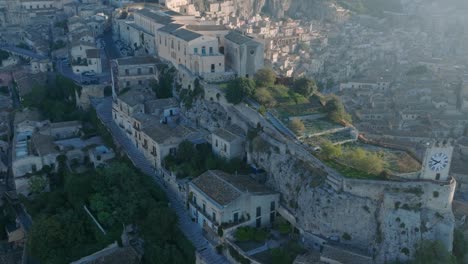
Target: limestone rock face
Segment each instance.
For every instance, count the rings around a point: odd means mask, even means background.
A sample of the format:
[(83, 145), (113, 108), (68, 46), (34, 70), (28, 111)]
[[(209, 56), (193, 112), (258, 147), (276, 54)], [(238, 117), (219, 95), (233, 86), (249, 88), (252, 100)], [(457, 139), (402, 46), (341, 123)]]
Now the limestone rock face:
[[(281, 204), (293, 214), (298, 227), (305, 235), (312, 234), (327, 238), (339, 239), (343, 243), (359, 249), (371, 256), (380, 264), (388, 261), (409, 259), (415, 252), (415, 247), (422, 239), (439, 240), (451, 251), (455, 221), (451, 208), (455, 185), (454, 181), (447, 183), (419, 182), (371, 181), (341, 178), (341, 188), (333, 189), (328, 182), (330, 172), (316, 163), (313, 157), (308, 158), (292, 144), (281, 142), (265, 133), (260, 133), (253, 139), (247, 141), (246, 148), (248, 161), (267, 172), (266, 185), (281, 193)], [(242, 112), (233, 111), (232, 107), (205, 100), (198, 100), (190, 110), (186, 111), (185, 115), (200, 126), (210, 130), (233, 122), (245, 128), (254, 124), (247, 115), (242, 116)]]
[[(251, 17), (262, 12), (279, 19), (288, 16), (295, 18), (305, 18), (326, 19), (334, 15), (334, 10), (331, 6), (332, 1), (328, 0), (232, 0), (237, 10), (236, 15), (246, 18)], [(209, 3), (216, 1), (212, 0), (195, 0), (194, 2), (198, 9), (203, 11), (208, 10)]]
[(299, 228), (305, 232), (328, 238), (339, 239), (344, 243), (360, 249), (376, 259), (379, 263), (398, 259), (402, 260), (409, 259), (415, 252), (415, 245), (423, 239), (434, 240), (440, 240), (450, 251), (452, 246), (454, 223), (454, 218), (451, 208), (451, 201), (453, 197), (455, 182), (440, 184), (428, 182), (407, 182), (371, 181), (347, 179), (343, 180), (343, 190), (336, 191), (328, 186), (326, 182), (327, 175), (325, 171), (299, 159), (289, 153), (288, 149), (277, 148), (268, 142), (268, 138), (253, 140), (249, 157), (252, 162), (268, 171), (267, 184), (281, 193), (282, 205), (287, 207), (295, 216)]
[(267, 184), (281, 193), (283, 202), (295, 215), (299, 226), (305, 231), (310, 233), (327, 237), (341, 237), (346, 233), (352, 237), (350, 242), (363, 245), (367, 248), (372, 246), (375, 239), (376, 230), (377, 226), (376, 221), (376, 215), (378, 211), (378, 203), (370, 199), (353, 196), (346, 193), (338, 193), (331, 189), (326, 187), (325, 180), (326, 176), (322, 170), (312, 167), (307, 163), (297, 159), (290, 155), (279, 153), (271, 150), (265, 153), (256, 153), (250, 156), (257, 164), (269, 171)]

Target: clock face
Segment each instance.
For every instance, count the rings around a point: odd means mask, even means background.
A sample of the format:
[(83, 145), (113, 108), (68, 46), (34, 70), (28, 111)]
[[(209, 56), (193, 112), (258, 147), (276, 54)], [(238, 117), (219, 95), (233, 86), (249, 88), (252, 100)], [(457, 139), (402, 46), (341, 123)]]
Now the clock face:
[(448, 156), (446, 154), (442, 153), (435, 153), (430, 159), (428, 164), (431, 169), (432, 170), (438, 172), (442, 170), (447, 167), (449, 160)]

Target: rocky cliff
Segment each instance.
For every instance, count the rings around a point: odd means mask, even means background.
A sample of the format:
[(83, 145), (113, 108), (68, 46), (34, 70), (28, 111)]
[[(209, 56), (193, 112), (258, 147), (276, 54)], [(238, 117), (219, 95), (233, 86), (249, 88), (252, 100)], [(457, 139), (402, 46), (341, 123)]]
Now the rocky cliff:
[[(335, 10), (331, 5), (331, 0), (232, 0), (236, 8), (238, 16), (247, 17), (251, 17), (256, 14), (263, 13), (270, 15), (275, 18), (283, 18), (284, 16), (288, 16), (296, 18), (306, 18), (325, 19), (333, 15)], [(195, 5), (201, 10), (207, 10), (208, 4), (215, 1), (211, 0), (194, 0)]]
[(340, 239), (342, 243), (358, 249), (375, 259), (380, 263), (397, 259), (404, 260), (409, 258), (415, 253), (415, 245), (423, 239), (440, 240), (449, 250), (452, 246), (454, 223), (454, 217), (451, 210), (451, 203), (455, 187), (455, 182), (443, 183), (417, 182), (368, 181), (348, 179), (343, 179), (342, 188), (337, 191), (328, 186), (326, 179), (328, 175), (323, 169), (312, 166), (308, 161), (298, 159), (291, 147), (279, 148), (270, 143), (267, 134), (252, 140), (251, 151), (249, 157), (251, 162), (256, 164), (268, 171), (267, 184), (281, 193), (282, 203), (295, 215), (298, 228), (304, 232), (334, 239)]
[[(324, 167), (318, 166), (313, 157), (303, 153), (301, 147), (274, 138), (268, 133), (263, 132), (247, 143), (248, 161), (267, 170), (266, 184), (281, 193), (282, 206), (286, 207), (294, 215), (297, 226), (305, 236), (316, 235), (327, 238), (338, 239), (343, 243), (360, 250), (380, 263), (397, 259), (406, 260), (414, 254), (416, 244), (422, 239), (441, 240), (449, 250), (452, 246), (454, 223), (454, 217), (450, 207), (455, 187), (455, 182), (445, 183), (413, 182), (366, 181), (341, 178), (339, 188), (333, 188), (328, 184), (329, 172)], [(223, 105), (207, 100), (198, 100), (191, 109), (186, 111), (186, 116), (201, 126), (210, 130), (233, 121), (237, 124), (241, 124), (245, 129), (259, 121), (252, 115), (242, 116), (244, 112), (235, 107)]]

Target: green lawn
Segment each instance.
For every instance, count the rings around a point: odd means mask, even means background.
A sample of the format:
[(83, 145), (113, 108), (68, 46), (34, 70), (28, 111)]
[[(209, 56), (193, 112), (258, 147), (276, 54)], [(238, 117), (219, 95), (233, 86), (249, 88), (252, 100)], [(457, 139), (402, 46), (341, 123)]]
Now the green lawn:
[(348, 178), (356, 179), (369, 180), (387, 180), (386, 178), (380, 175), (370, 174), (345, 165), (344, 165), (332, 160), (328, 160), (322, 159), (323, 162), (330, 167), (334, 169), (340, 173), (344, 176)]

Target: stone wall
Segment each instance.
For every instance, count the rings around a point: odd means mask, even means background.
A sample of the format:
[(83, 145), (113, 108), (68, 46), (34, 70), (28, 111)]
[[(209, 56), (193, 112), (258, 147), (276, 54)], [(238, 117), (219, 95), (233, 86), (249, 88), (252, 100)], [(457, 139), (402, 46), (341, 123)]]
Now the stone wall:
[[(203, 100), (195, 103), (193, 109), (185, 113), (187, 117), (197, 119), (200, 126), (210, 130), (231, 121), (239, 124), (243, 127), (252, 127), (259, 122), (265, 129), (246, 144), (249, 162), (266, 170), (267, 174), (266, 184), (281, 194), (281, 205), (294, 214), (298, 229), (303, 233), (314, 234), (327, 239), (339, 239), (342, 243), (361, 250), (381, 262), (413, 256), (416, 243), (422, 239), (439, 239), (450, 251), (453, 238), (454, 219), (451, 209), (451, 205), (456, 182), (428, 182), (366, 181), (343, 178), (340, 174), (326, 166), (299, 144), (282, 136), (254, 110), (242, 104), (234, 107), (227, 104), (221, 105), (215, 102)], [(329, 185), (331, 178), (337, 183), (333, 187)]]
[[(422, 239), (441, 240), (450, 251), (453, 237), (454, 219), (451, 209), (451, 204), (455, 187), (455, 180), (447, 183), (419, 182), (367, 181), (348, 179), (343, 179), (343, 190), (338, 192), (324, 184), (327, 172), (299, 159), (293, 155), (284, 155), (265, 140), (260, 144), (256, 138), (252, 143), (253, 151), (249, 156), (252, 162), (268, 171), (267, 184), (281, 193), (283, 205), (293, 211), (296, 217), (298, 226), (302, 231), (323, 236), (329, 238), (339, 238), (343, 243), (360, 248), (381, 261), (393, 260), (397, 258), (404, 259), (414, 254), (414, 245)], [(403, 227), (400, 223), (395, 223), (397, 218), (405, 222)], [(410, 251), (409, 255), (405, 254), (405, 247)], [(289, 147), (285, 152), (290, 154)]]
[(93, 98), (100, 98), (104, 97), (104, 88), (109, 85), (105, 84), (101, 84), (99, 85), (83, 85), (80, 93), (79, 94), (76, 90), (75, 93), (77, 106), (81, 108), (86, 109), (91, 105), (90, 99)]

